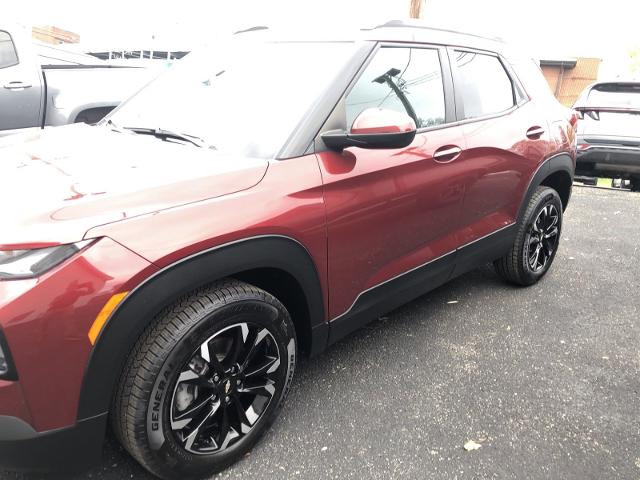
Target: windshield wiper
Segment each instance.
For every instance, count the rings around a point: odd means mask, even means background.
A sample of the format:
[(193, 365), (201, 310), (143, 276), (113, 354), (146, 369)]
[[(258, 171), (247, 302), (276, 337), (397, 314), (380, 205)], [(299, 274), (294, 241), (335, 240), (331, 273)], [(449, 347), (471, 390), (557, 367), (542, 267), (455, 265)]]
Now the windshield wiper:
[(124, 128), (137, 134), (148, 135), (152, 135), (163, 140), (172, 139), (181, 140), (192, 144), (198, 147), (203, 148), (205, 144), (204, 140), (196, 136), (175, 132), (160, 128), (136, 127), (124, 127)]

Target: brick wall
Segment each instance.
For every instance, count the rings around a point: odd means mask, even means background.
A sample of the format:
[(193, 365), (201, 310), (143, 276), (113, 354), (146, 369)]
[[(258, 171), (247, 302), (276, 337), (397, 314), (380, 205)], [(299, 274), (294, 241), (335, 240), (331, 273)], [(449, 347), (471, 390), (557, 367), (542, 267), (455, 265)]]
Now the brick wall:
[(32, 28), (32, 37), (37, 40), (47, 43), (53, 44), (72, 43), (78, 43), (80, 40), (80, 36), (76, 33), (64, 30), (54, 26), (41, 26)]
[(567, 106), (572, 106), (575, 101), (582, 91), (589, 85), (597, 80), (601, 59), (597, 58), (577, 58), (575, 67), (563, 71), (561, 67), (557, 66), (541, 66), (543, 73), (552, 91), (561, 103)]

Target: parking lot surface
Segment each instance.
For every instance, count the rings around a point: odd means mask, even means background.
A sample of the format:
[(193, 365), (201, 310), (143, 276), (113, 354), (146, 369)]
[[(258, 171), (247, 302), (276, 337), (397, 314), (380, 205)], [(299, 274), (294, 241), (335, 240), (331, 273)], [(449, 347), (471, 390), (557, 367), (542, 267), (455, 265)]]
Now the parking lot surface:
[[(640, 469), (640, 194), (575, 186), (572, 201), (566, 214), (560, 250), (549, 274), (538, 284), (525, 289), (505, 285), (489, 267), (474, 271), (381, 318), (342, 341), (317, 358), (301, 363), (288, 401), (279, 419), (263, 440), (245, 459), (215, 478), (376, 479), (405, 478), (430, 479), (539, 478), (586, 479), (639, 479)], [(150, 477), (110, 439), (101, 467), (71, 478), (121, 479)], [(0, 479), (40, 478), (0, 472)], [(467, 452), (462, 446), (471, 439), (481, 447)]]

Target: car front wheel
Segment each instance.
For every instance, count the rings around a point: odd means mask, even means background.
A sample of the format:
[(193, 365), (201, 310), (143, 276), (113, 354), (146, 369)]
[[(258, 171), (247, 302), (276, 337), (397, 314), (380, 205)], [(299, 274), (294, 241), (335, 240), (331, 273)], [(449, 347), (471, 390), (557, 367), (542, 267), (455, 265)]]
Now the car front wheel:
[(155, 475), (168, 479), (197, 477), (222, 470), (246, 453), (256, 442), (277, 416), (291, 383), (296, 362), (296, 336), (289, 314), (278, 300), (264, 290), (231, 279), (189, 294), (161, 313), (142, 336), (128, 359), (114, 401), (111, 420), (116, 435), (130, 454)]

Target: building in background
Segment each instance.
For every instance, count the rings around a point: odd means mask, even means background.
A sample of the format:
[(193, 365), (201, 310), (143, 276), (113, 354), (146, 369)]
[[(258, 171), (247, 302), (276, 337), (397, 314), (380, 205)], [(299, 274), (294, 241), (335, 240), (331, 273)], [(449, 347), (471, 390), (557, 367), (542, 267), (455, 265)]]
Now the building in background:
[(72, 44), (79, 43), (80, 39), (79, 35), (73, 32), (69, 31), (53, 26), (34, 26), (32, 29), (32, 37), (37, 40), (45, 43), (54, 44)]
[(587, 86), (597, 81), (600, 65), (602, 60), (599, 58), (588, 58), (581, 57), (577, 58), (553, 59), (540, 60), (540, 65), (544, 75), (551, 89), (559, 101), (566, 106), (571, 107), (578, 97)]

